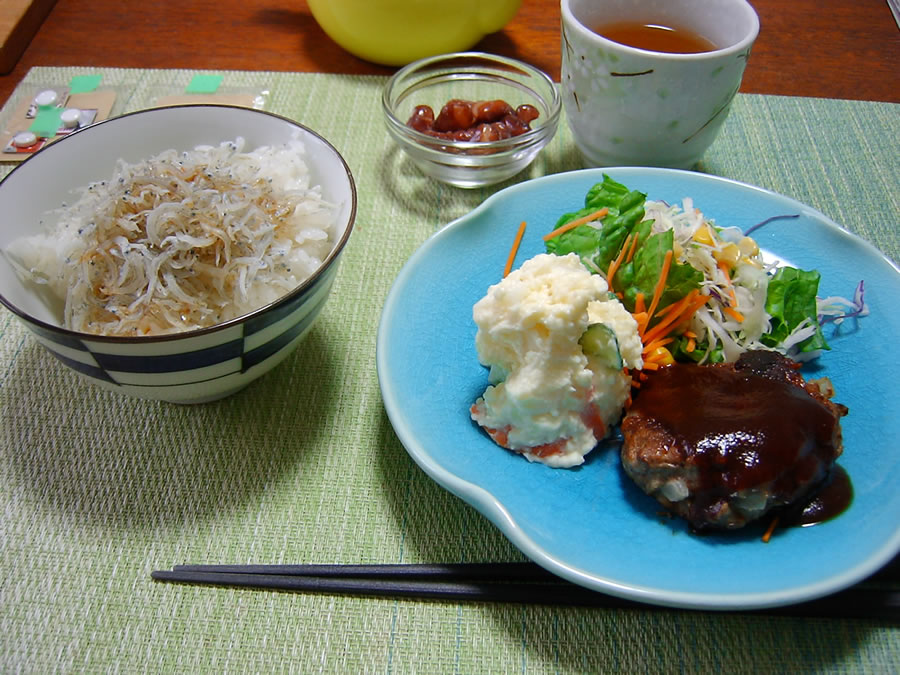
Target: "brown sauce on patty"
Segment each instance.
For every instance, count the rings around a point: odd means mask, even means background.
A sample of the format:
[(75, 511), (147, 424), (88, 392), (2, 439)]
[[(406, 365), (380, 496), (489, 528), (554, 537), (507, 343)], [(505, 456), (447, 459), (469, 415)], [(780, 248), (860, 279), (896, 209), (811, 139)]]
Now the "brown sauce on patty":
[[(759, 489), (772, 497), (774, 507), (807, 505), (809, 496), (830, 485), (833, 466), (841, 451), (840, 416), (846, 413), (846, 407), (810, 395), (791, 361), (767, 352), (750, 352), (734, 365), (706, 366), (676, 363), (649, 374), (634, 399), (628, 415), (660, 429), (674, 446), (666, 450), (679, 458), (694, 476), (690, 521), (697, 527), (724, 501), (740, 491)], [(804, 507), (794, 510), (792, 520), (805, 524), (836, 515), (849, 505), (853, 489), (841, 478), (835, 487), (821, 491), (820, 504), (803, 515)]]
[(851, 480), (848, 473), (840, 465), (835, 465), (826, 483), (807, 500), (784, 510), (778, 525), (807, 527), (827, 521), (843, 513), (852, 501), (854, 492)]

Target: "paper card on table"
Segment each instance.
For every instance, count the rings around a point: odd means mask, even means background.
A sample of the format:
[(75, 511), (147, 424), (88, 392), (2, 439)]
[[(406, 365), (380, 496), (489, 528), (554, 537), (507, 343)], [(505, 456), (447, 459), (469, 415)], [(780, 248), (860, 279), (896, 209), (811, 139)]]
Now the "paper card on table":
[(99, 121), (110, 117), (112, 113), (112, 109), (116, 99), (116, 92), (113, 90), (105, 90), (77, 93), (72, 93), (67, 102), (67, 107), (72, 107), (80, 109), (96, 109), (97, 113), (95, 121)]

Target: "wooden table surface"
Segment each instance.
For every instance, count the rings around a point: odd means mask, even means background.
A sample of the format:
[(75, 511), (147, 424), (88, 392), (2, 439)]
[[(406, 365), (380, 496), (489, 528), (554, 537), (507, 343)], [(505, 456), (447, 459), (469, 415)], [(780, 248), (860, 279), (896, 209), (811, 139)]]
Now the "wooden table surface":
[[(58, 0), (11, 73), (0, 78), (0, 101), (5, 101), (31, 66), (61, 66), (251, 70), (369, 74), (391, 74), (394, 69), (370, 64), (348, 54), (330, 40), (316, 24), (304, 0), (158, 0), (146, 3), (118, 0)], [(760, 17), (761, 29), (741, 87), (744, 93), (757, 93), (900, 102), (900, 33), (886, 0), (751, 0)], [(560, 67), (559, 0), (524, 0), (518, 14), (505, 29), (484, 39), (475, 49), (513, 56), (534, 64), (558, 80)]]

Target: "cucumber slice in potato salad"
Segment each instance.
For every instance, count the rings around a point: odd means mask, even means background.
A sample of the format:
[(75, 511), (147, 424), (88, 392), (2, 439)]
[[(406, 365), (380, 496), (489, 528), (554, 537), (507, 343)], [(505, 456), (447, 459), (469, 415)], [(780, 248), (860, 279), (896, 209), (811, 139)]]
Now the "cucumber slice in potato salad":
[(624, 366), (615, 332), (609, 327), (601, 323), (595, 323), (588, 326), (578, 341), (585, 355), (591, 357), (595, 357), (611, 368), (620, 369)]

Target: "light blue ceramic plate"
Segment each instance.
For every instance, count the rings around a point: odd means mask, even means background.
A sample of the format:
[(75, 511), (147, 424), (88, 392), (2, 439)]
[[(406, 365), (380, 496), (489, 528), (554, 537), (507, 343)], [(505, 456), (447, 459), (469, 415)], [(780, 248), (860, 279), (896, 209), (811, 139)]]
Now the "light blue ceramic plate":
[(515, 264), (543, 251), (541, 236), (550, 230), (560, 214), (578, 209), (588, 188), (603, 178), (598, 169), (549, 176), (504, 189), (466, 216), (442, 228), (413, 255), (396, 280), (384, 307), (377, 343), (377, 368), (386, 409), (399, 439), (419, 466), (441, 485), (482, 512), (527, 556), (563, 578), (600, 592), (651, 603), (688, 608), (743, 609), (771, 607), (812, 599), (847, 587), (877, 570), (900, 550), (900, 376), (898, 357), (900, 272), (873, 247), (837, 226), (822, 214), (791, 199), (758, 188), (702, 174), (662, 169), (625, 168), (604, 170), (615, 179), (654, 198), (678, 203), (686, 196), (719, 225), (747, 228), (771, 216), (799, 214), (798, 219), (773, 221), (753, 234), (764, 250), (796, 266), (821, 271), (820, 294), (850, 297), (860, 279), (864, 279), (870, 315), (826, 332), (833, 349), (804, 371), (807, 377), (829, 376), (836, 388), (836, 400), (850, 407), (843, 423), (845, 450), (840, 462), (851, 476), (856, 495), (850, 509), (834, 520), (809, 528), (783, 528), (765, 545), (758, 527), (731, 534), (703, 536), (692, 535), (681, 521), (660, 517), (657, 503), (638, 490), (621, 471), (616, 447), (596, 449), (582, 468), (550, 469), (498, 448), (469, 418), (469, 406), (487, 385), (487, 371), (476, 360), (472, 307), (499, 278), (520, 221), (529, 223)]

